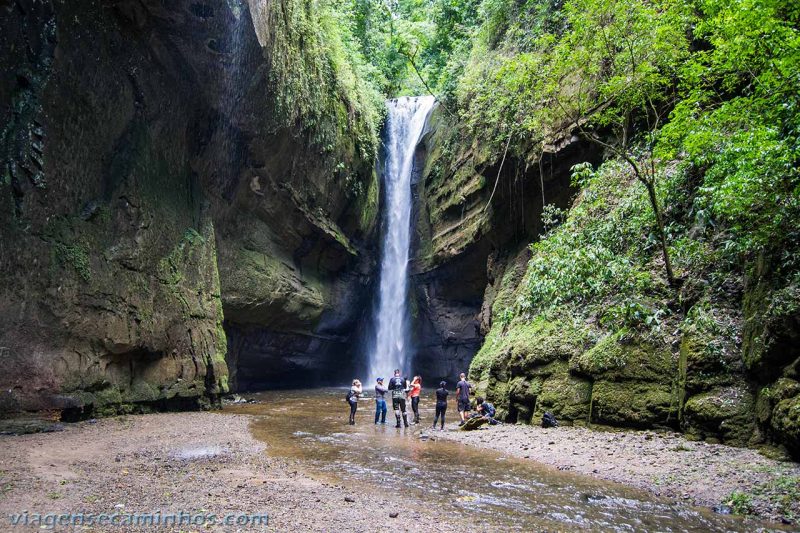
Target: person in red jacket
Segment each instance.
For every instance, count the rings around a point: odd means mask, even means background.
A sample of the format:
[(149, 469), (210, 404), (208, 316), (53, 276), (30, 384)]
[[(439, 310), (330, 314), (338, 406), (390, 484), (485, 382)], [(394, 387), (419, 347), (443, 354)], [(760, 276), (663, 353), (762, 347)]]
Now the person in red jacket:
[(415, 375), (411, 383), (410, 388), (408, 395), (411, 400), (411, 404), (414, 415), (414, 423), (418, 425), (420, 421), (419, 410), (419, 404), (421, 389), (421, 377)]

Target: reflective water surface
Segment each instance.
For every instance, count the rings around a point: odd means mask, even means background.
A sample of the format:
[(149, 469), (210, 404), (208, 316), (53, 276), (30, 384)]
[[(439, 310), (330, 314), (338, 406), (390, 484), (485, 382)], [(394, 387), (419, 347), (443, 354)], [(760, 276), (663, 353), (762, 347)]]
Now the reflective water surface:
[[(421, 405), (423, 424), (406, 429), (395, 429), (393, 413), (389, 411), (386, 425), (373, 425), (374, 401), (360, 401), (356, 426), (347, 425), (349, 409), (344, 401), (345, 389), (267, 392), (253, 395), (260, 403), (227, 407), (227, 411), (256, 415), (251, 427), (255, 436), (269, 445), (269, 454), (303, 460), (311, 470), (344, 482), (362, 484), (367, 492), (380, 485), (388, 491), (399, 486), (418, 498), (423, 507), (443, 510), (445, 521), (448, 511), (474, 516), (479, 530), (562, 531), (585, 530), (610, 531), (753, 531), (765, 525), (735, 517), (714, 514), (711, 510), (685, 507), (629, 487), (559, 470), (549, 466), (436, 438), (439, 431), (431, 431), (425, 426), (433, 420), (432, 401)], [(458, 415), (448, 410), (450, 423)]]

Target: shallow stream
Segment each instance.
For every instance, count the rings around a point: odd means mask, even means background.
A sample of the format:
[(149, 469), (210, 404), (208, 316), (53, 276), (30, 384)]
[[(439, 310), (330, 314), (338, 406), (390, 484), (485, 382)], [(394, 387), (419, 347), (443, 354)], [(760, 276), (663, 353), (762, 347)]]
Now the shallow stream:
[[(659, 531), (664, 532), (753, 531), (759, 524), (730, 516), (718, 515), (707, 509), (687, 507), (634, 488), (559, 470), (550, 466), (437, 438), (438, 431), (427, 429), (433, 418), (432, 402), (421, 402), (422, 425), (397, 430), (390, 405), (386, 425), (373, 425), (374, 401), (361, 399), (355, 427), (347, 424), (349, 410), (343, 389), (268, 392), (253, 395), (260, 403), (227, 407), (230, 412), (245, 412), (255, 416), (252, 428), (255, 436), (267, 444), (272, 455), (301, 460), (310, 470), (352, 486), (355, 493), (367, 496), (375, 490), (405, 490), (417, 497), (420, 506), (435, 512), (441, 509), (445, 522), (449, 513), (473, 515), (478, 530), (559, 531), (590, 530), (603, 531)], [(457, 414), (448, 409), (449, 422), (453, 422)]]

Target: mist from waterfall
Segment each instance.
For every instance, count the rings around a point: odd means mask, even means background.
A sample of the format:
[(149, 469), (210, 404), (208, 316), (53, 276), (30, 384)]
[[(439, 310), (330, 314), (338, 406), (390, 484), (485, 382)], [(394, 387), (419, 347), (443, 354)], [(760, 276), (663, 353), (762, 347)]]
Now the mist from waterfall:
[(368, 383), (380, 376), (389, 376), (396, 367), (406, 372), (410, 347), (408, 325), (407, 286), (412, 204), (411, 183), (415, 149), (421, 137), (428, 115), (436, 100), (431, 96), (419, 97), (404, 97), (389, 101), (385, 140), (386, 156), (382, 178), (384, 190), (384, 233), (379, 281), (379, 300), (374, 319), (377, 325), (375, 339), (371, 346), (368, 362), (369, 369)]

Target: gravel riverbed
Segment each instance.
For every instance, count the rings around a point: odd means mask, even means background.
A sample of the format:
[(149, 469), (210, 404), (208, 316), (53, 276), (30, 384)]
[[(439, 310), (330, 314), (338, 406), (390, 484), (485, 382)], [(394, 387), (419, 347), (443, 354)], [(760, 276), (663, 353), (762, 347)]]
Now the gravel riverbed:
[[(143, 513), (215, 515), (217, 522), (228, 515), (269, 515), (269, 528), (247, 525), (185, 524), (158, 527), (126, 524), (113, 527), (97, 524), (77, 528), (55, 527), (56, 531), (227, 531), (372, 531), (386, 527), (403, 531), (477, 530), (466, 518), (449, 512), (445, 519), (404, 491), (376, 490), (359, 482), (348, 487), (335, 478), (309, 472), (301, 461), (272, 456), (265, 444), (253, 438), (249, 426), (252, 417), (242, 414), (193, 412), (117, 417), (64, 425), (64, 431), (16, 436), (0, 436), (0, 531), (40, 529), (37, 524), (11, 529), (10, 513), (60, 513), (113, 514)], [(454, 423), (445, 431), (423, 430), (423, 434), (498, 451), (567, 470), (634, 486), (686, 504), (724, 508), (734, 491), (752, 495), (747, 502), (754, 515), (777, 521), (800, 514), (798, 496), (799, 464), (770, 459), (753, 450), (689, 441), (678, 434), (647, 431), (602, 431), (576, 427), (548, 429), (515, 425), (502, 425), (471, 432), (458, 431)]]
[(567, 470), (637, 487), (693, 505), (713, 507), (722, 512), (731, 510), (731, 493), (738, 492), (744, 495), (734, 499), (733, 506), (747, 507), (752, 514), (772, 521), (797, 524), (795, 517), (800, 518), (800, 464), (767, 458), (755, 450), (688, 440), (678, 433), (646, 431), (601, 430), (577, 427), (539, 428), (530, 425), (505, 425), (487, 426), (475, 431), (459, 431), (454, 424), (446, 431), (428, 431), (433, 436), (454, 440), (467, 445), (487, 448)]
[[(39, 530), (38, 526), (11, 528), (9, 514), (14, 513), (118, 513), (172, 513), (215, 514), (220, 521), (228, 514), (268, 514), (269, 528), (246, 525), (172, 525), (164, 527), (125, 525), (116, 526), (98, 525), (79, 528), (55, 527), (56, 531), (96, 531), (101, 532), (165, 531), (196, 532), (205, 531), (373, 531), (387, 527), (409, 531), (469, 530), (469, 525), (458, 516), (449, 516), (446, 523), (404, 494), (364, 487), (346, 487), (334, 481), (308, 475), (297, 462), (271, 457), (266, 446), (252, 437), (249, 430), (250, 416), (199, 412), (118, 417), (66, 425), (64, 431), (16, 436), (0, 436), (0, 531)], [(398, 511), (396, 519), (389, 516)]]

